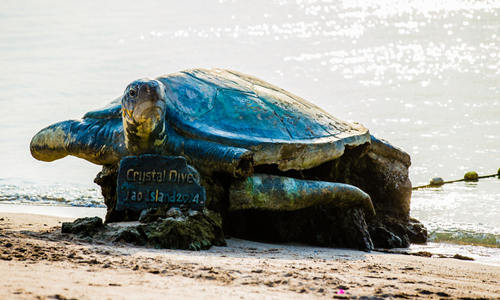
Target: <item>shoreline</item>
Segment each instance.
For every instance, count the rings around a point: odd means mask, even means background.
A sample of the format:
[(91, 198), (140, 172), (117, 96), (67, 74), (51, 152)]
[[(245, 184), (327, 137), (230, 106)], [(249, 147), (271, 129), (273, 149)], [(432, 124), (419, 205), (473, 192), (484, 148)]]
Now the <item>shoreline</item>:
[(5, 213), (12, 213), (31, 214), (45, 216), (49, 216), (74, 219), (84, 217), (92, 217), (97, 216), (103, 219), (106, 214), (106, 207), (92, 207), (74, 206), (52, 205), (40, 205), (28, 203), (28, 204), (19, 203), (19, 204), (4, 203), (0, 203), (0, 214)]
[(0, 212), (0, 276), (5, 279), (0, 283), (0, 298), (19, 299), (43, 298), (80, 299), (110, 298), (114, 299), (157, 298), (167, 295), (177, 298), (272, 298), (300, 299), (305, 298), (346, 298), (368, 296), (414, 299), (423, 297), (438, 298), (500, 298), (500, 267), (447, 258), (433, 258), (375, 252), (369, 253), (346, 249), (335, 249), (298, 245), (261, 243), (229, 238), (227, 247), (214, 247), (209, 250), (196, 252), (179, 250), (155, 249), (125, 245), (95, 244), (60, 233), (61, 222), (74, 219), (69, 218), (19, 213)]
[[(442, 255), (452, 256), (456, 254), (473, 258), (474, 263), (489, 265), (500, 266), (500, 248), (480, 245), (446, 242), (436, 242), (430, 241), (426, 244), (411, 244), (410, 248), (397, 249), (403, 252), (415, 253), (423, 251), (432, 253), (437, 256)], [(12, 213), (31, 214), (43, 216), (48, 216), (64, 218), (69, 218), (71, 221), (77, 218), (97, 216), (104, 220), (106, 213), (106, 208), (96, 207), (71, 206), (51, 205), (18, 204), (6, 203), (0, 203), (0, 214), (5, 213)]]

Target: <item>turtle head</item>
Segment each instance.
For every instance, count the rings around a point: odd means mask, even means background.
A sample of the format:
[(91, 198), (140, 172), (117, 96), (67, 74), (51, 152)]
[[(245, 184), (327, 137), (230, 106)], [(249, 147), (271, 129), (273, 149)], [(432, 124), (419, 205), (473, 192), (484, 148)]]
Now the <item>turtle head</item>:
[(127, 150), (132, 154), (155, 153), (157, 148), (162, 145), (165, 134), (164, 126), (166, 105), (165, 94), (165, 87), (159, 80), (143, 79), (139, 79), (128, 85), (124, 92), (122, 99), (122, 113), (123, 125), (125, 136), (125, 142)]

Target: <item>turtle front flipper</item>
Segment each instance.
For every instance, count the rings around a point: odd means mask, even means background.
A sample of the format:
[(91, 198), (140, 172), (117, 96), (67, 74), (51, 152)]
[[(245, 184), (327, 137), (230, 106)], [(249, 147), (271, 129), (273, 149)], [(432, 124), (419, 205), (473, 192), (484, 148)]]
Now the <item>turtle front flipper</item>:
[(103, 119), (120, 118), (121, 116), (122, 107), (121, 103), (122, 97), (119, 97), (114, 100), (104, 107), (100, 109), (92, 111), (86, 113), (83, 118)]
[(191, 165), (195, 166), (201, 173), (208, 175), (212, 175), (219, 172), (226, 173), (238, 178), (249, 176), (253, 174), (253, 151), (243, 148), (230, 146), (204, 140), (196, 139), (180, 135), (170, 126), (165, 126), (166, 137), (163, 145), (167, 153), (162, 154), (175, 155), (181, 155), (185, 157)]
[(117, 162), (127, 153), (124, 144), (124, 138), (121, 118), (101, 119), (85, 118), (82, 120), (70, 120), (57, 123), (43, 129), (32, 138), (30, 145), (30, 149), (33, 157), (39, 160), (46, 161), (53, 161), (64, 157), (70, 155), (85, 159), (93, 163), (100, 165), (112, 164)]

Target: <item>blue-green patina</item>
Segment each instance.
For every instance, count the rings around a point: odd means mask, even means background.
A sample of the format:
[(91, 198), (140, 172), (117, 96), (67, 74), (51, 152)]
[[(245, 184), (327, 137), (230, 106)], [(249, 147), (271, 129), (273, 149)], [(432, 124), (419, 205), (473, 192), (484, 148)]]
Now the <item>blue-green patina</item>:
[(223, 173), (236, 178), (230, 184), (231, 196), (231, 209), (253, 208), (294, 210), (317, 204), (338, 203), (360, 206), (371, 214), (373, 210), (369, 196), (361, 190), (350, 185), (284, 177), (253, 174), (254, 168), (271, 165), (281, 172), (292, 170), (307, 170), (342, 156), (347, 147), (352, 148), (372, 142), (369, 131), (361, 125), (339, 120), (312, 103), (257, 78), (233, 71), (218, 69), (193, 69), (159, 77), (155, 79), (141, 79), (133, 82), (125, 89), (124, 94), (102, 109), (86, 113), (82, 120), (70, 120), (54, 124), (42, 130), (33, 137), (30, 147), (34, 158), (50, 162), (70, 154), (101, 165), (116, 165), (124, 156), (146, 154), (175, 155), (183, 156), (205, 176)]

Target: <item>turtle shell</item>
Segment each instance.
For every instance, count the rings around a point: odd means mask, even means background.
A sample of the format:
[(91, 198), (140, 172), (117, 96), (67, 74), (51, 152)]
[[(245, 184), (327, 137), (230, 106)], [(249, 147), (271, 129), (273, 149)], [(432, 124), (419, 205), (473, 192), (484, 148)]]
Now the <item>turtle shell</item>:
[(310, 168), (342, 155), (346, 145), (353, 147), (370, 142), (370, 135), (367, 129), (361, 125), (339, 120), (317, 106), (282, 89), (254, 77), (233, 71), (220, 69), (193, 69), (156, 78), (166, 86), (167, 109), (166, 120), (180, 135), (254, 150), (254, 165), (277, 164), (281, 170)]

